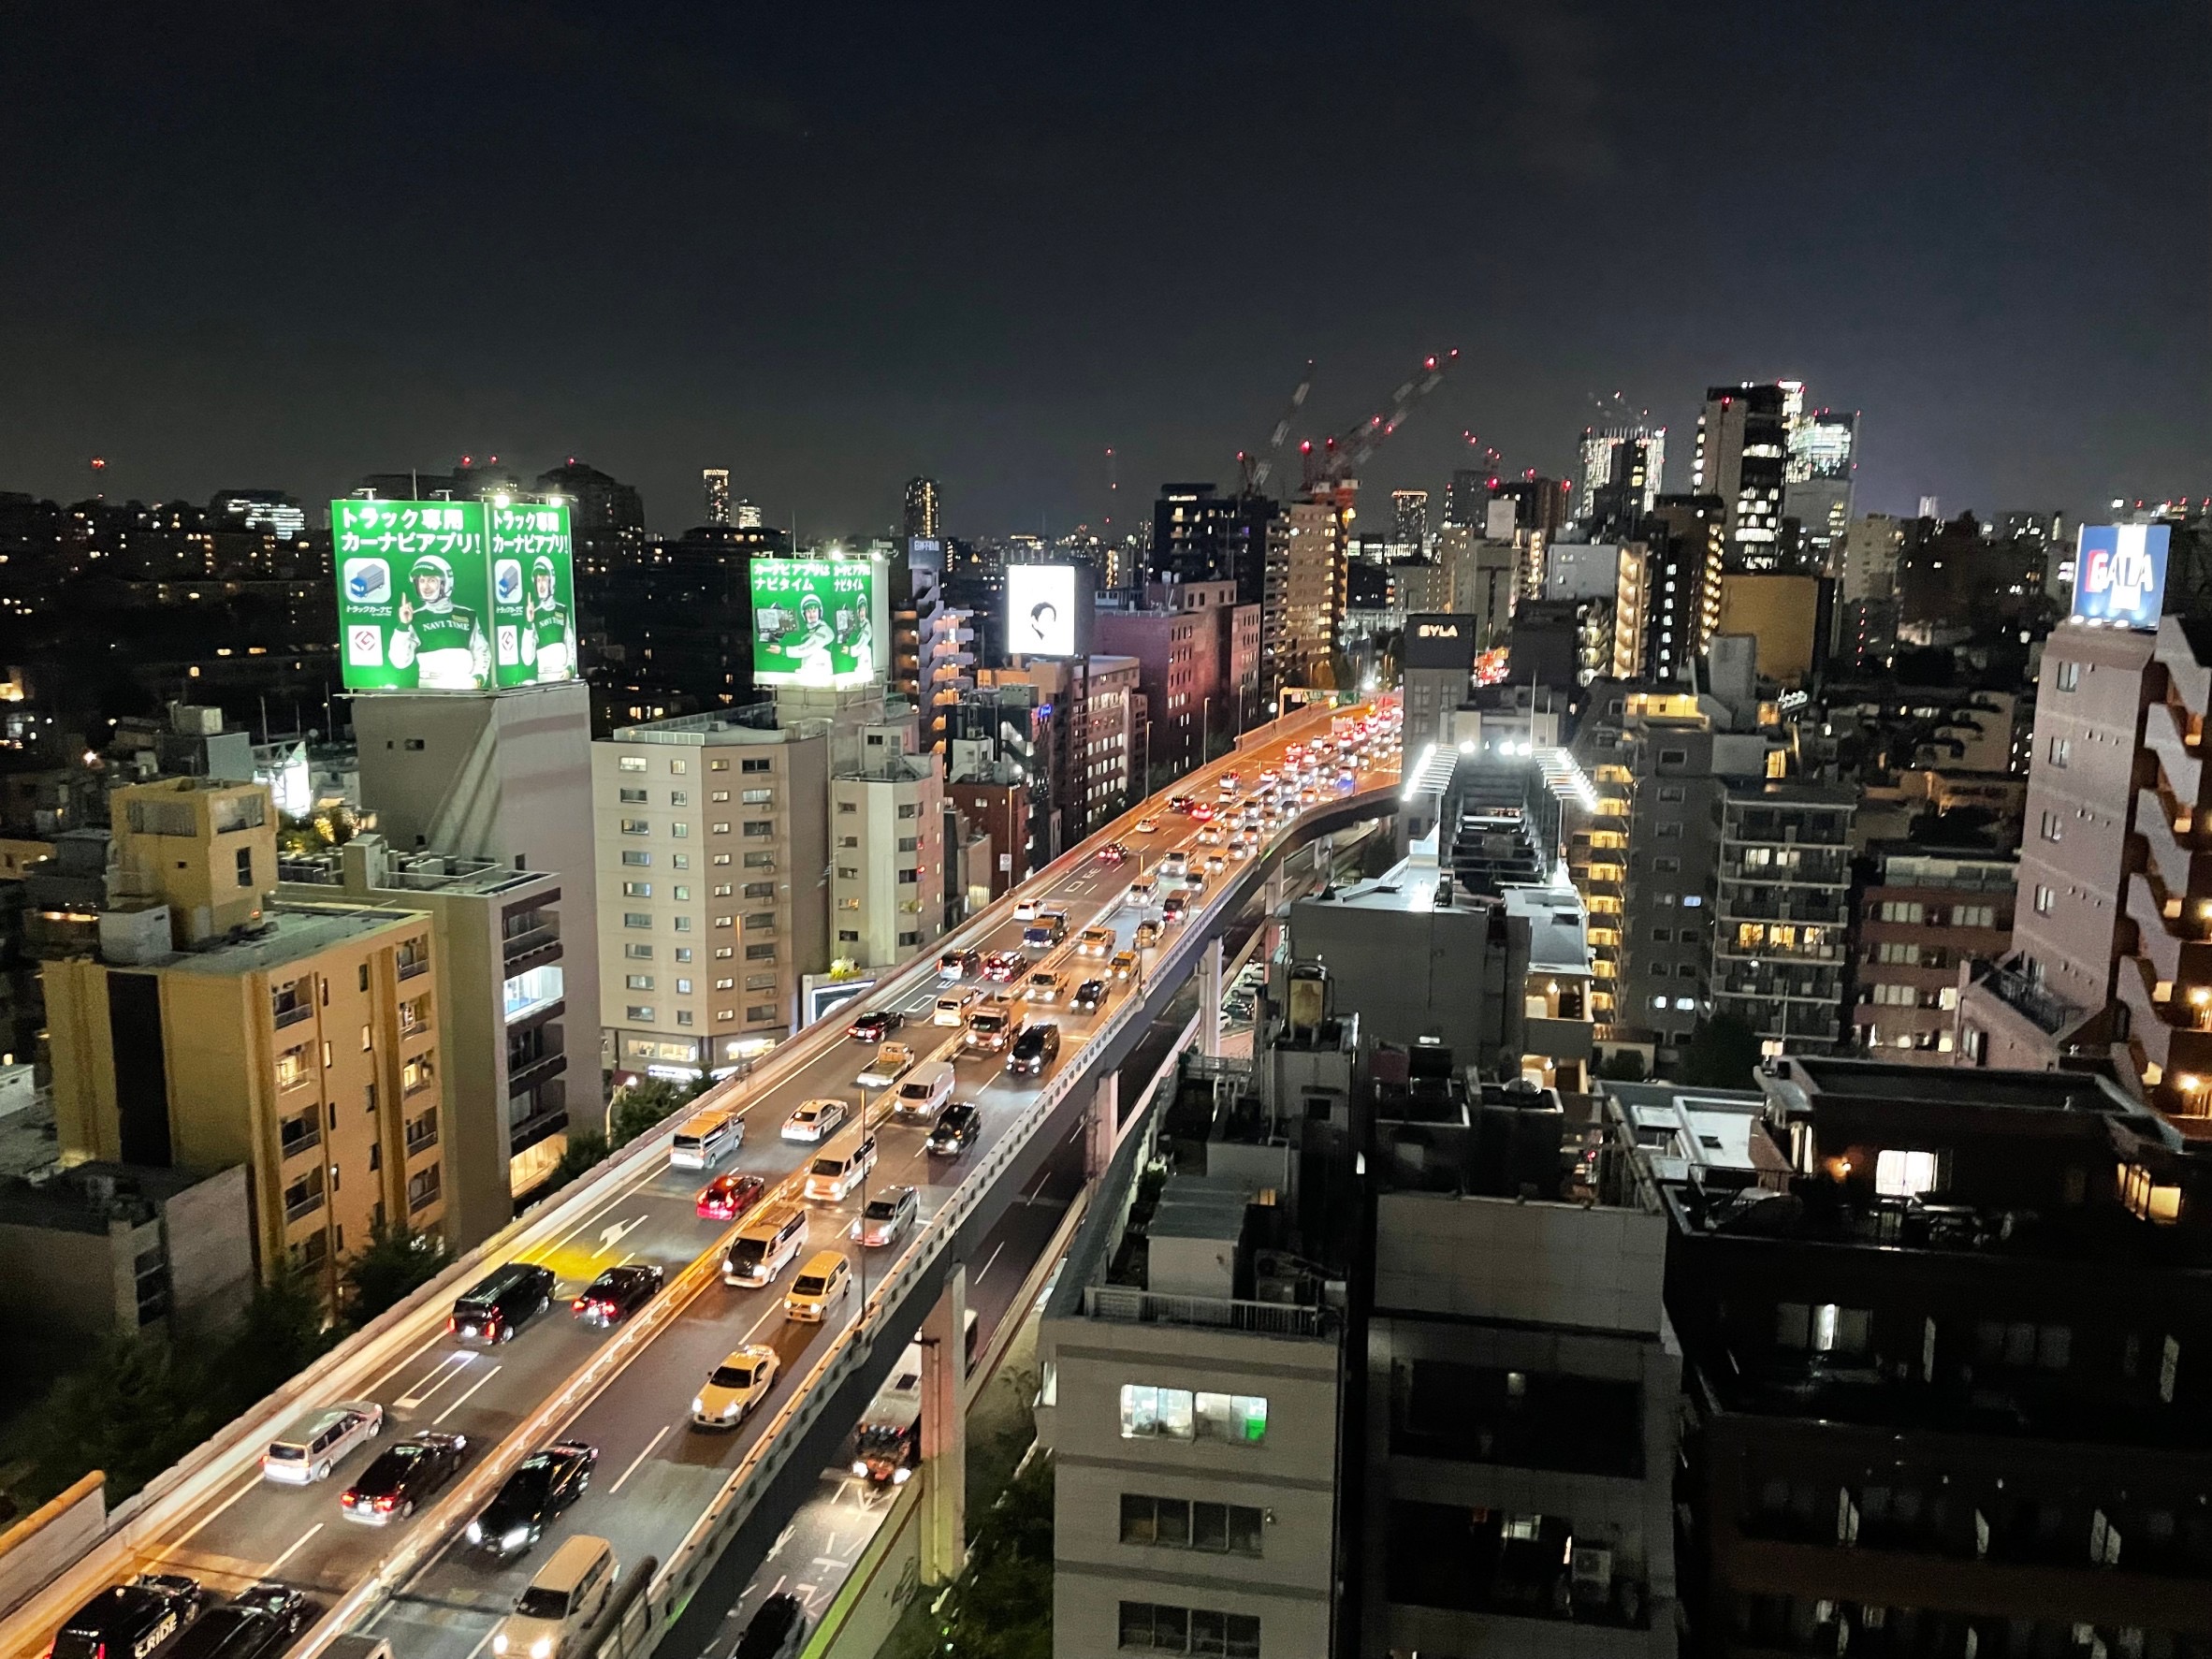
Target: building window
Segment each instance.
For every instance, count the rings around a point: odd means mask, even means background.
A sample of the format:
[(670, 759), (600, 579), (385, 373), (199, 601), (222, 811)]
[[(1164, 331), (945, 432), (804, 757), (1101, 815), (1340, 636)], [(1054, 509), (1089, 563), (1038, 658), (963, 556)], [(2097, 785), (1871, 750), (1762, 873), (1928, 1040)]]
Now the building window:
[(618, 770), (627, 773), (642, 773), (647, 770), (648, 763), (644, 757), (623, 756), (618, 759)]
[(2050, 741), (2048, 749), (2049, 763), (2055, 767), (2065, 768), (2070, 764), (2071, 749), (2071, 739), (2067, 737), (2054, 736)]
[(772, 768), (772, 762), (766, 758), (743, 759), (740, 769), (741, 773), (751, 775), (768, 773)]
[(625, 989), (636, 991), (651, 991), (654, 987), (654, 979), (652, 975), (639, 974), (630, 974), (625, 976)]
[(1947, 1183), (1946, 1157), (1940, 1152), (1887, 1149), (1878, 1152), (1876, 1162), (1876, 1193), (1885, 1196), (1911, 1198), (1943, 1189)]
[(1265, 1439), (1268, 1411), (1266, 1398), (1167, 1389), (1142, 1385), (1125, 1385), (1120, 1391), (1121, 1433), (1124, 1438), (1219, 1439), (1245, 1445), (1259, 1445)]
[(633, 1023), (640, 1024), (653, 1022), (655, 1015), (652, 1005), (627, 1005), (625, 1011), (626, 1018)]
[(746, 948), (746, 959), (749, 961), (776, 961), (776, 947), (773, 943), (749, 944)]
[(620, 821), (620, 833), (625, 835), (639, 836), (649, 835), (650, 831), (649, 820), (625, 818)]
[(2054, 912), (2056, 896), (2054, 890), (2046, 885), (2038, 884), (2034, 889), (2033, 901), (2033, 908), (2038, 914), (2048, 915)]
[(2063, 662), (2058, 665), (2055, 680), (2056, 689), (2061, 692), (2073, 692), (2078, 689), (2082, 665), (2077, 662)]
[(1120, 1501), (1120, 1540), (1125, 1543), (1259, 1557), (1262, 1553), (1263, 1511), (1256, 1507), (1124, 1492)]
[(651, 896), (652, 889), (649, 881), (625, 880), (622, 884), (623, 895), (635, 898), (648, 898)]
[(1777, 1305), (1776, 1346), (1783, 1348), (1817, 1354), (1850, 1357), (1863, 1355), (1868, 1349), (1870, 1328), (1870, 1310), (1843, 1308), (1832, 1303), (1810, 1304), (1785, 1302)]
[(654, 948), (651, 944), (626, 943), (624, 947), (624, 954), (626, 958), (633, 960), (651, 960), (654, 953)]
[(2061, 817), (2055, 811), (2045, 810), (2041, 814), (2040, 832), (2043, 839), (2055, 844), (2062, 839)]
[[(772, 821), (745, 821), (742, 833), (749, 837), (764, 837), (774, 835), (774, 824)], [(726, 832), (725, 825), (720, 828)]]
[(1976, 1362), (1983, 1366), (2062, 1372), (2070, 1366), (2072, 1328), (2060, 1325), (2041, 1325), (2027, 1321), (1984, 1320), (1975, 1324)]
[(1117, 1646), (1126, 1651), (1211, 1655), (1218, 1659), (1259, 1659), (1260, 1649), (1260, 1620), (1254, 1616), (1125, 1600), (1118, 1605)]
[(630, 850), (623, 850), (620, 854), (620, 861), (623, 866), (638, 867), (649, 867), (652, 856), (648, 851)]
[(636, 912), (625, 912), (623, 916), (624, 927), (639, 929), (649, 929), (652, 924), (652, 919), (649, 913)]
[(648, 803), (648, 792), (640, 786), (639, 788), (622, 788), (618, 790), (619, 804), (643, 806)]
[(746, 1010), (745, 1016), (748, 1023), (756, 1024), (771, 1022), (776, 1016), (773, 1005), (757, 1004), (749, 1006)]
[(669, 770), (672, 775), (684, 775), (688, 773), (688, 761), (680, 759), (672, 759), (669, 764)]

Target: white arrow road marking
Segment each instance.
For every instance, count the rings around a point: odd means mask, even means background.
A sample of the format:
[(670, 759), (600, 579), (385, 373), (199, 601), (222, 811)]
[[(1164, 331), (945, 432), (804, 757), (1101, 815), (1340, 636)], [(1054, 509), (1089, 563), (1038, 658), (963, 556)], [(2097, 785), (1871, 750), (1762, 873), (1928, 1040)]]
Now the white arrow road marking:
[(607, 1253), (630, 1232), (641, 1225), (648, 1217), (642, 1214), (626, 1221), (616, 1222), (602, 1230), (599, 1234), (600, 1249), (592, 1253), (592, 1259)]

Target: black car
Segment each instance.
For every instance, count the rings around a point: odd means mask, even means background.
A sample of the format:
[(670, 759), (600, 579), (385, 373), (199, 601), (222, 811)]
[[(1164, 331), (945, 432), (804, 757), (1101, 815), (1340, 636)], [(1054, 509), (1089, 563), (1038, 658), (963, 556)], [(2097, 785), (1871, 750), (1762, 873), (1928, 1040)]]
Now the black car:
[(794, 1659), (805, 1644), (808, 1624), (802, 1603), (793, 1594), (780, 1593), (765, 1598), (748, 1623), (732, 1654), (730, 1659)]
[(71, 1616), (58, 1631), (51, 1652), (52, 1659), (151, 1659), (198, 1614), (206, 1596), (196, 1580), (178, 1575), (142, 1574), (104, 1592)]
[(964, 1101), (953, 1101), (943, 1109), (925, 1142), (925, 1151), (932, 1156), (958, 1156), (975, 1142), (980, 1130), (980, 1113), (975, 1105)]
[(1004, 1070), (1012, 1075), (1039, 1076), (1058, 1055), (1060, 1044), (1059, 1029), (1055, 1024), (1042, 1023), (1026, 1026), (1013, 1041)]
[(604, 1271), (571, 1305), (578, 1319), (604, 1327), (617, 1324), (647, 1304), (662, 1288), (665, 1275), (661, 1266), (629, 1263)]
[(896, 1011), (878, 1010), (862, 1013), (847, 1026), (847, 1037), (865, 1042), (878, 1043), (905, 1024), (905, 1016)]
[(342, 1514), (351, 1521), (379, 1526), (412, 1516), (420, 1504), (450, 1481), (464, 1461), (469, 1444), (464, 1434), (425, 1433), (399, 1442), (377, 1456), (340, 1498)]
[(577, 1442), (561, 1442), (532, 1455), (517, 1467), (481, 1515), (467, 1525), (467, 1542), (501, 1560), (522, 1551), (540, 1541), (546, 1527), (586, 1492), (599, 1454), (594, 1447)]
[(511, 1340), (521, 1325), (549, 1308), (557, 1286), (553, 1272), (537, 1264), (518, 1261), (506, 1264), (495, 1270), (457, 1301), (448, 1320), (448, 1332), (460, 1340), (489, 1345)]
[(189, 1627), (170, 1651), (170, 1659), (274, 1659), (290, 1646), (309, 1621), (314, 1608), (301, 1593), (278, 1584), (257, 1584), (228, 1602), (207, 1612)]
[(1107, 981), (1092, 978), (1082, 982), (1076, 987), (1070, 1005), (1074, 1012), (1095, 1012), (1104, 1005), (1108, 992)]

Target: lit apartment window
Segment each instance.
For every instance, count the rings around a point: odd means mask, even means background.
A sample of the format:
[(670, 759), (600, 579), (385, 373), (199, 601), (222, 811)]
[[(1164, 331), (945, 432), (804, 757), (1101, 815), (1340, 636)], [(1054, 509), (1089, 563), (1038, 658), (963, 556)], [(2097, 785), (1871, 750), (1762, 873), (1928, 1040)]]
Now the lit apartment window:
[(623, 756), (618, 759), (618, 770), (627, 773), (642, 773), (647, 770), (648, 763), (644, 757)]
[(635, 898), (649, 898), (652, 893), (651, 882), (637, 880), (625, 880), (622, 884), (623, 895)]
[(1268, 1403), (1264, 1397), (1200, 1392), (1142, 1385), (1124, 1385), (1120, 1393), (1121, 1433), (1124, 1438), (1219, 1439), (1245, 1445), (1260, 1445), (1266, 1435)]
[(641, 836), (650, 834), (649, 821), (625, 818), (620, 821), (620, 834)]
[(649, 1023), (655, 1018), (652, 1005), (628, 1005), (625, 1011), (626, 1018), (633, 1023)]
[(1937, 1152), (1887, 1149), (1878, 1152), (1876, 1163), (1876, 1190), (1881, 1196), (1914, 1197), (1943, 1189), (1947, 1184), (1944, 1155)]

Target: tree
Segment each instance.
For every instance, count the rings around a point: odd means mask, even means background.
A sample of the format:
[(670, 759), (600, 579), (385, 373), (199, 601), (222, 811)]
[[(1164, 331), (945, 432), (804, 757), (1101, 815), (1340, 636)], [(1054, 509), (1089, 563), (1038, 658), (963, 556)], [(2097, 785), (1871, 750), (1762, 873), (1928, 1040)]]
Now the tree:
[(403, 1218), (373, 1224), (368, 1244), (346, 1263), (343, 1271), (348, 1317), (357, 1328), (364, 1326), (438, 1275), (453, 1259), (452, 1250), (442, 1235), (417, 1230)]
[(551, 1184), (557, 1188), (566, 1185), (607, 1158), (610, 1149), (607, 1138), (598, 1131), (587, 1129), (570, 1134), (563, 1156), (554, 1172)]
[(616, 1098), (611, 1117), (611, 1146), (619, 1148), (648, 1132), (681, 1107), (688, 1097), (672, 1083), (659, 1078), (648, 1078), (626, 1086)]
[(1634, 1083), (1642, 1082), (1646, 1075), (1644, 1060), (1640, 1053), (1635, 1049), (1619, 1048), (1604, 1058), (1596, 1069), (1596, 1075), (1603, 1080)]
[(1739, 1016), (1723, 1011), (1699, 1024), (1684, 1054), (1681, 1081), (1695, 1086), (1740, 1089), (1754, 1087), (1754, 1075), (1762, 1058), (1760, 1040), (1752, 1026)]
[(336, 1336), (327, 1324), (322, 1289), (315, 1276), (285, 1257), (275, 1267), (269, 1278), (255, 1288), (223, 1349), (219, 1370), (223, 1418), (228, 1419), (274, 1390), (327, 1350)]
[(943, 1652), (964, 1659), (1048, 1659), (1052, 1652), (1054, 1503), (1054, 1467), (1049, 1458), (1033, 1455), (977, 1526), (968, 1564), (945, 1601), (942, 1620)]
[(219, 1424), (205, 1397), (203, 1377), (159, 1336), (112, 1334), (97, 1344), (91, 1364), (58, 1380), (39, 1408), (28, 1440), (35, 1467), (18, 1491), (23, 1497), (44, 1501), (93, 1469), (105, 1470), (109, 1506), (133, 1493), (186, 1453)]

